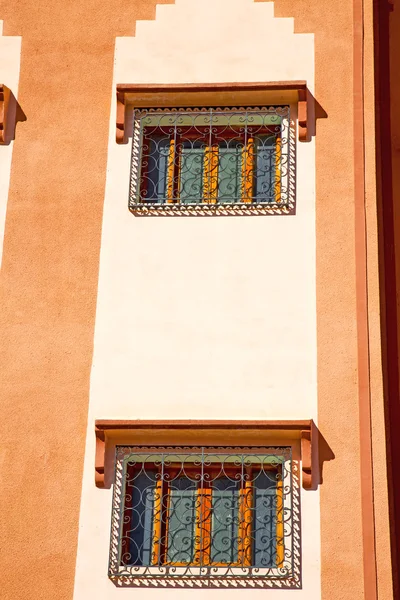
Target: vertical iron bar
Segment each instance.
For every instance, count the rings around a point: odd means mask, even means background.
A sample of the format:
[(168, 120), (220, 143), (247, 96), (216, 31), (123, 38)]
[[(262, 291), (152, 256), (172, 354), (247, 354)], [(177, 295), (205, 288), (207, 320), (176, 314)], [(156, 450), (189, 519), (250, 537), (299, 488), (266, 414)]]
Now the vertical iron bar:
[(171, 169), (172, 175), (172, 194), (171, 201), (173, 205), (177, 199), (178, 198), (174, 198), (175, 189), (176, 189), (175, 183), (176, 161), (176, 149), (177, 127), (177, 120), (179, 113), (175, 113), (174, 124), (174, 138), (173, 155), (172, 160), (173, 158), (173, 168)]
[(238, 199), (240, 203), (241, 202), (245, 201), (245, 196), (247, 188), (246, 181), (247, 167), (249, 159), (248, 152), (248, 147), (247, 143), (248, 139), (247, 122), (248, 117), (248, 113), (246, 110), (245, 115), (245, 126), (244, 137), (245, 141), (244, 142), (244, 155), (245, 163), (242, 167), (243, 179), (242, 187), (243, 185), (243, 194), (242, 198)]
[[(124, 515), (126, 494), (127, 478), (127, 470), (128, 458), (125, 458), (123, 463), (122, 484), (122, 493), (121, 504), (119, 513), (120, 517), (118, 532), (118, 539), (117, 543), (118, 551), (118, 567), (120, 566), (122, 555), (121, 557), (122, 549), (121, 540), (123, 531)], [(117, 471), (115, 468), (115, 475), (114, 486), (116, 491), (116, 483)], [(116, 452), (117, 454), (117, 447)]]
[[(211, 204), (211, 191), (212, 189), (211, 184), (213, 165), (213, 161), (212, 138), (212, 116), (213, 118), (212, 108), (210, 108), (210, 126), (209, 131), (208, 160), (208, 177), (209, 181), (208, 188), (208, 203)], [(218, 162), (219, 160), (219, 154), (218, 156)], [(219, 163), (218, 166), (219, 168)]]
[[(158, 556), (158, 566), (162, 565), (161, 564), (163, 544), (162, 541), (163, 531), (167, 530), (163, 526), (163, 504), (164, 496), (163, 498), (164, 480), (164, 453), (162, 453), (161, 458), (161, 487), (160, 510), (160, 524), (161, 522), (160, 531), (159, 549)], [(164, 543), (165, 553), (166, 555), (168, 551), (167, 546), (167, 541), (165, 538)], [(167, 512), (166, 514), (166, 518), (168, 518)], [(165, 556), (165, 560), (167, 557)]]
[(200, 509), (199, 514), (200, 512), (200, 552), (199, 557), (200, 569), (202, 568), (203, 556), (203, 524), (204, 502), (205, 501), (204, 497), (204, 447), (202, 447), (201, 468), (201, 482)]
[(241, 495), (239, 492), (239, 499), (238, 497), (239, 507), (239, 524), (241, 520), (241, 525), (238, 529), (238, 550), (239, 548), (239, 543), (241, 546), (242, 568), (244, 564), (245, 550), (245, 541), (244, 536), (246, 531), (245, 526), (244, 520), (245, 516), (245, 509), (244, 505), (247, 500), (245, 495), (244, 472), (244, 456), (242, 453), (241, 478)]
[[(115, 527), (115, 507), (117, 500), (117, 449), (116, 447), (114, 458), (114, 470), (113, 493), (112, 503), (111, 520), (111, 527), (110, 536), (111, 540), (109, 556), (109, 562), (108, 569), (109, 575), (111, 572), (111, 567), (112, 539), (113, 531)], [(120, 563), (120, 535), (122, 524), (121, 525), (121, 518), (118, 525), (117, 548), (117, 570)], [(124, 482), (122, 489), (124, 490)], [(125, 478), (123, 478), (123, 483), (124, 481)]]

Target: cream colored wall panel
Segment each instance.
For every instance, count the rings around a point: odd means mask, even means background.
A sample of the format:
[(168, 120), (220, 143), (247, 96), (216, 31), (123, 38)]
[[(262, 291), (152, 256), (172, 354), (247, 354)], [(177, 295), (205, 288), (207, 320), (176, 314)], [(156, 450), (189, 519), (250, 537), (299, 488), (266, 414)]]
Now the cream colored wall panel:
[[(296, 144), (297, 200), (296, 216), (137, 218), (128, 211), (130, 145), (115, 145), (115, 86), (113, 90), (95, 336), (75, 589), (75, 600), (91, 598), (112, 599), (134, 597), (149, 600), (161, 593), (155, 589), (118, 589), (106, 578), (112, 490), (98, 490), (94, 484), (94, 419), (143, 419), (317, 419), (315, 231), (315, 142)], [(255, 3), (251, 0), (179, 0), (173, 5), (158, 6), (155, 21), (137, 23), (136, 38), (117, 38), (113, 83), (162, 83), (306, 80), (312, 92), (314, 84), (314, 42), (312, 34), (293, 34), (293, 19), (274, 19), (272, 3)], [(236, 590), (242, 598), (266, 595), (285, 600), (294, 597), (310, 600), (320, 600), (319, 491), (302, 492), (302, 590)], [(180, 589), (181, 598), (204, 595), (204, 590)], [(229, 597), (231, 590), (207, 590), (207, 595)], [(162, 594), (175, 598), (178, 591), (164, 588)]]

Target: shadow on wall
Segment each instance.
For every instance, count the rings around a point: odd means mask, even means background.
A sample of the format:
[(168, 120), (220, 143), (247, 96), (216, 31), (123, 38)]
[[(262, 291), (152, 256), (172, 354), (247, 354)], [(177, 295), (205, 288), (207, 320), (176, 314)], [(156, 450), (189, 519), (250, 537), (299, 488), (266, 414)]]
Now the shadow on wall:
[(320, 431), (315, 426), (315, 438), (318, 452), (314, 453), (317, 461), (318, 462), (317, 469), (313, 469), (315, 474), (312, 489), (317, 489), (319, 485), (323, 485), (323, 469), (324, 463), (335, 459), (335, 455), (324, 437)]
[(328, 118), (328, 115), (324, 109), (319, 103), (309, 90), (307, 90), (308, 98), (308, 107), (311, 107), (308, 124), (308, 143), (316, 135), (316, 131), (317, 121), (320, 119), (324, 119)]

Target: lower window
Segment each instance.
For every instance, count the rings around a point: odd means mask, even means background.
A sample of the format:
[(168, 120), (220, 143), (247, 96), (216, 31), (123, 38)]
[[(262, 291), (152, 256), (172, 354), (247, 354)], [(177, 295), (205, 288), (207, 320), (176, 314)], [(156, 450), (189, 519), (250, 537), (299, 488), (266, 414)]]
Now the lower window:
[(114, 494), (110, 562), (110, 577), (154, 577), (229, 578), (258, 577), (283, 579), (293, 577), (294, 561), (293, 476), (291, 448), (177, 448), (173, 449), (117, 447), (117, 464)]

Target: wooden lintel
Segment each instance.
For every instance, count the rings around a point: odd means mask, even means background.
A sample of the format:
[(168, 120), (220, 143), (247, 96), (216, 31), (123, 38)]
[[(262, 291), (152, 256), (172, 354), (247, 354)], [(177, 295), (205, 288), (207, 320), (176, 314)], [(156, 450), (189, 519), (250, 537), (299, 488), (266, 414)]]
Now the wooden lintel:
[(117, 84), (117, 95), (116, 140), (119, 144), (127, 142), (128, 138), (126, 129), (127, 121), (127, 107), (175, 107), (198, 106), (235, 106), (269, 104), (296, 101), (298, 105), (299, 141), (308, 141), (308, 112), (307, 108), (308, 96), (306, 81), (279, 81), (275, 82), (212, 83), (198, 84)]
[(134, 445), (138, 432), (147, 432), (148, 445), (154, 444), (154, 432), (199, 432), (200, 436), (212, 432), (221, 436), (224, 432), (236, 435), (247, 431), (265, 434), (265, 440), (268, 445), (268, 432), (275, 435), (274, 440), (276, 440), (276, 434), (285, 434), (285, 439), (301, 439), (302, 482), (304, 489), (313, 489), (313, 454), (314, 450), (313, 439), (314, 424), (312, 420), (249, 421), (179, 420), (96, 420), (95, 425), (96, 444), (95, 477), (96, 486), (101, 488), (106, 487), (105, 480), (112, 480), (112, 473), (107, 472), (113, 469), (114, 461), (106, 459), (107, 449), (112, 449), (117, 445)]

